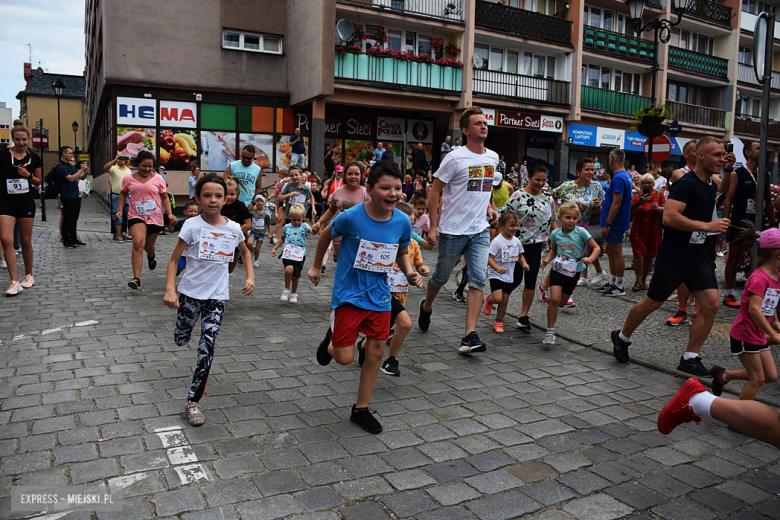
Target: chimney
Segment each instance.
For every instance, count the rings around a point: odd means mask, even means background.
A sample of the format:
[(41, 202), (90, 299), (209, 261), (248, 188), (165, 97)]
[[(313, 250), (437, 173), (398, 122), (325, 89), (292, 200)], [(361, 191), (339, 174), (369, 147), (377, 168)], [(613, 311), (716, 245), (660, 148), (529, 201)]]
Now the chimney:
[(35, 73), (35, 72), (31, 67), (31, 63), (25, 62), (24, 65), (24, 78), (26, 83), (26, 87), (29, 87), (30, 84)]

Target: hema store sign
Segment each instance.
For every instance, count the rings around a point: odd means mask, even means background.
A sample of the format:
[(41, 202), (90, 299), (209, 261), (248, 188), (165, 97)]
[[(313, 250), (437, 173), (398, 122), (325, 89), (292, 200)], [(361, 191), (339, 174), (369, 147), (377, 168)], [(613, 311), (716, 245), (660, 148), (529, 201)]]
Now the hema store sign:
[[(145, 98), (135, 98), (117, 97), (117, 125), (124, 126), (154, 126), (158, 123), (157, 114), (157, 100)], [(160, 100), (160, 117), (159, 122), (162, 126), (178, 128), (197, 128), (197, 103)]]

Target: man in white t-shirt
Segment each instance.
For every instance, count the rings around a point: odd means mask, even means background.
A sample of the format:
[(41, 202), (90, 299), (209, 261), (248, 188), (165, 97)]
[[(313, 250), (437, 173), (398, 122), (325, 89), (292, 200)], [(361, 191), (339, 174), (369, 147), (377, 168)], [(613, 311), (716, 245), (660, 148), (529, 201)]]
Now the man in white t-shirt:
[[(432, 244), (439, 243), (439, 252), (436, 267), (427, 285), (426, 296), (420, 303), (418, 325), (421, 331), (425, 332), (429, 329), (433, 301), (441, 288), (446, 284), (460, 256), (464, 256), (467, 264), (470, 290), (468, 294), (465, 336), (457, 349), (464, 354), (486, 351), (486, 344), (480, 340), (475, 331), (476, 324), (483, 301), (483, 290), (486, 273), (490, 243), (489, 236), (489, 222), (498, 218), (490, 203), (493, 179), (498, 161), (498, 155), (484, 146), (488, 130), (486, 119), (481, 108), (474, 106), (465, 110), (460, 117), (460, 128), (468, 140), (468, 145), (447, 154), (435, 176), (428, 198), (428, 212), (431, 220), (428, 241)], [(437, 221), (440, 192), (442, 196), (441, 215)]]

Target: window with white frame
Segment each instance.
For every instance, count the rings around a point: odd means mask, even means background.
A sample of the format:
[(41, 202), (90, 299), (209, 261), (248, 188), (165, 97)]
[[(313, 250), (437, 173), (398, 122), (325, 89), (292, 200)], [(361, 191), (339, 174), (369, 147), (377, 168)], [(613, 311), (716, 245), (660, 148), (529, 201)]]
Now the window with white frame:
[(756, 15), (762, 12), (768, 12), (772, 6), (772, 4), (754, 0), (742, 0), (742, 11), (747, 13), (756, 14)]
[(268, 35), (247, 33), (235, 31), (224, 30), (222, 48), (231, 49), (277, 54), (282, 54), (282, 41), (281, 37)]
[(510, 7), (528, 10), (552, 16), (556, 13), (557, 4), (556, 0), (506, 0), (504, 4)]
[(677, 29), (672, 29), (671, 34), (670, 45), (680, 48), (708, 55), (713, 55), (714, 47), (714, 42), (713, 38), (683, 30)]
[(748, 47), (739, 46), (738, 63), (746, 65), (752, 65), (753, 61), (752, 56), (753, 52), (752, 48)]
[(584, 8), (584, 24), (593, 27), (615, 32), (622, 34), (631, 34), (632, 29), (628, 21), (628, 17), (623, 14), (597, 7), (586, 5)]
[(582, 69), (582, 85), (589, 87), (627, 93), (636, 95), (640, 95), (641, 87), (641, 74), (595, 65), (589, 65), (583, 64)]
[(750, 117), (757, 118), (761, 118), (761, 99), (759, 98), (743, 97), (737, 101), (735, 109), (736, 115), (738, 117), (746, 118)]
[(551, 79), (555, 79), (556, 67), (556, 60), (554, 56), (538, 55), (532, 52), (522, 52), (485, 44), (474, 44), (474, 53), (480, 57), (475, 61), (481, 65), (475, 68)]

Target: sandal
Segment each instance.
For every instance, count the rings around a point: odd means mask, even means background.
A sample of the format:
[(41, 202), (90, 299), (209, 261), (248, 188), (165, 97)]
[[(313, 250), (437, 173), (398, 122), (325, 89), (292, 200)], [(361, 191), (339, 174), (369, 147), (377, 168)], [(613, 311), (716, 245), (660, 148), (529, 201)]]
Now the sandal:
[(633, 285), (632, 290), (633, 292), (637, 292), (641, 290), (642, 288), (640, 283), (638, 282)]
[(190, 426), (199, 426), (205, 423), (205, 418), (200, 407), (199, 403), (195, 402), (187, 402), (185, 408), (186, 413)]
[(641, 283), (640, 286), (641, 287), (640, 290), (643, 291), (647, 291), (648, 289), (648, 285), (644, 283)]

